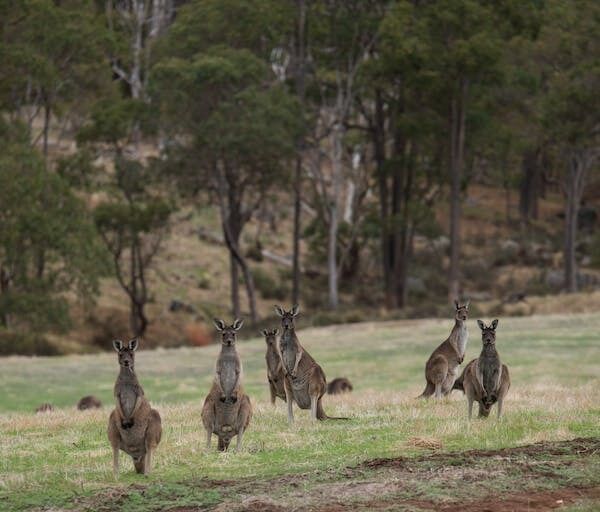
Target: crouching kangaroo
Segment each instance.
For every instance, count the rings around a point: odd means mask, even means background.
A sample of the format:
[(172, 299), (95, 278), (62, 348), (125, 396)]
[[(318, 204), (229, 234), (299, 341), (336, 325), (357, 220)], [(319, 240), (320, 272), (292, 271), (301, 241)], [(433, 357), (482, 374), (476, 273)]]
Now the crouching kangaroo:
[(275, 306), (275, 311), (281, 318), (282, 332), (279, 343), (279, 349), (285, 377), (284, 386), (288, 408), (288, 422), (293, 424), (293, 402), (297, 404), (300, 409), (310, 409), (312, 420), (341, 419), (348, 419), (342, 418), (329, 417), (323, 409), (321, 399), (327, 388), (326, 378), (322, 369), (304, 348), (300, 344), (295, 332), (294, 318), (298, 315), (299, 309), (298, 305), (294, 305), (288, 313), (280, 306)]
[(161, 419), (159, 413), (151, 407), (138, 380), (134, 370), (134, 354), (138, 346), (138, 339), (132, 339), (126, 348), (120, 340), (113, 341), (113, 345), (118, 354), (118, 362), (120, 366), (120, 372), (114, 387), (116, 406), (110, 415), (108, 425), (108, 437), (113, 450), (113, 472), (116, 479), (119, 472), (119, 449), (123, 451), (132, 457), (135, 469), (137, 473), (149, 474), (151, 470), (152, 456), (161, 439), (162, 432)]
[(479, 417), (488, 417), (493, 404), (497, 402), (497, 418), (501, 417), (503, 401), (510, 387), (510, 376), (507, 366), (502, 364), (495, 345), (498, 321), (496, 318), (488, 328), (480, 319), (477, 323), (482, 331), (482, 341), (483, 347), (479, 358), (470, 361), (454, 385), (454, 389), (460, 389), (464, 391), (467, 397), (468, 405), (468, 418), (472, 419), (472, 408), (474, 400), (479, 403)]
[(468, 334), (466, 322), (468, 315), (468, 311), (469, 301), (462, 305), (455, 301), (455, 324), (448, 338), (436, 348), (428, 360), (425, 367), (426, 387), (420, 397), (427, 398), (435, 393), (435, 398), (440, 398), (450, 393), (458, 374), (458, 366), (463, 362), (468, 339)]
[(284, 383), (285, 376), (281, 359), (277, 345), (277, 339), (278, 329), (268, 330), (266, 329), (261, 332), (264, 335), (267, 348), (265, 356), (267, 368), (267, 375), (270, 391), (271, 403), (275, 404), (277, 396), (285, 402), (286, 398)]
[(232, 326), (226, 326), (222, 320), (215, 319), (215, 326), (221, 334), (222, 342), (221, 351), (217, 360), (215, 379), (204, 403), (201, 416), (207, 435), (207, 449), (210, 448), (211, 439), (213, 434), (218, 435), (218, 451), (226, 451), (233, 437), (237, 435), (237, 451), (241, 449), (243, 435), (249, 424), (252, 414), (252, 408), (249, 398), (243, 391), (241, 386), (242, 366), (241, 361), (235, 347), (236, 335), (244, 322), (236, 318)]

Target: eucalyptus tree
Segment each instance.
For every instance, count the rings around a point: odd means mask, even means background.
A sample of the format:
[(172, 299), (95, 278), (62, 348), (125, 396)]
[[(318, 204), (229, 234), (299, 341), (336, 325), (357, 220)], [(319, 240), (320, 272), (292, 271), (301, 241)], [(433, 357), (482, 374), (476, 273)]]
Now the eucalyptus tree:
[(257, 322), (256, 300), (252, 273), (241, 245), (241, 234), (273, 187), (286, 188), (290, 178), (286, 163), (293, 157), (300, 123), (297, 102), (275, 74), (271, 62), (271, 53), (278, 44), (281, 27), (287, 18), (282, 17), (281, 2), (256, 1), (251, 2), (202, 0), (190, 3), (182, 9), (161, 46), (161, 58), (153, 70), (155, 96), (163, 115), (163, 125), (171, 140), (170, 157), (177, 165), (179, 180), (188, 191), (208, 190), (219, 208), (224, 239), (229, 252), (231, 301), (234, 316), (240, 316), (239, 273), (243, 275), (251, 318)]
[(377, 39), (379, 24), (383, 15), (382, 1), (313, 1), (308, 7), (307, 14), (310, 31), (310, 77), (311, 85), (308, 99), (312, 105), (313, 127), (306, 139), (306, 174), (312, 183), (313, 203), (327, 229), (327, 254), (328, 300), (330, 308), (337, 308), (339, 301), (339, 271), (338, 236), (342, 219), (345, 183), (352, 180), (351, 154), (346, 145), (347, 125), (352, 119), (357, 91), (357, 78), (361, 67), (368, 59)]
[[(68, 181), (58, 174), (47, 172), (43, 157), (37, 149), (31, 148), (27, 127), (19, 123), (8, 123), (0, 119), (0, 260), (0, 326), (11, 330), (29, 332), (46, 332), (50, 330), (63, 330), (69, 327), (70, 322), (67, 298), (69, 294), (85, 302), (90, 302), (98, 292), (98, 279), (107, 269), (107, 259), (97, 235), (91, 215), (82, 199), (73, 192)], [(38, 257), (43, 252), (43, 261)]]
[[(104, 192), (104, 199), (94, 208), (94, 218), (97, 229), (111, 257), (114, 275), (129, 300), (130, 310), (130, 328), (132, 336), (143, 336), (149, 324), (146, 307), (152, 297), (148, 277), (155, 258), (161, 248), (169, 229), (170, 215), (173, 209), (171, 200), (162, 188), (157, 166), (129, 156), (137, 128), (147, 126), (149, 118), (148, 108), (143, 102), (114, 96), (108, 96), (99, 101), (91, 113), (89, 121), (78, 133), (78, 141), (82, 150), (62, 165), (63, 172), (75, 182), (91, 189)], [(101, 173), (89, 161), (96, 160), (100, 154), (109, 156), (106, 167)], [(84, 170), (90, 171), (87, 175), (81, 175)], [(74, 172), (68, 172), (69, 168), (74, 168)]]
[(561, 156), (564, 168), (560, 184), (565, 196), (564, 265), (564, 282), (566, 291), (574, 293), (578, 289), (576, 252), (579, 210), (586, 185), (595, 174), (593, 170), (598, 168), (600, 157), (600, 111), (595, 107), (600, 87), (600, 45), (597, 35), (600, 28), (600, 5), (592, 0), (580, 0), (568, 3), (557, 1), (550, 2), (548, 20), (540, 39), (548, 67), (548, 91), (544, 101), (543, 121), (551, 142)]
[(104, 53), (110, 43), (100, 17), (93, 3), (83, 0), (70, 0), (59, 2), (48, 0), (25, 0), (21, 2), (1, 2), (0, 7), (0, 31), (2, 42), (0, 46), (3, 68), (0, 78), (0, 105), (13, 119), (22, 121), (29, 129), (31, 143), (42, 147), (44, 156), (48, 156), (50, 131), (54, 124), (58, 139), (72, 122), (77, 122), (92, 98), (110, 78), (107, 68), (108, 63)]

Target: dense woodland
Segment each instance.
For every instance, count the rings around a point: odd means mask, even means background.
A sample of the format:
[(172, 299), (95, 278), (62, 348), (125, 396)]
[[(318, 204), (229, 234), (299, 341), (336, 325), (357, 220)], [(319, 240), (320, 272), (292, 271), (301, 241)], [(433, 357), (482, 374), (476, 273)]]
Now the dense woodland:
[[(130, 333), (143, 336), (151, 320), (146, 309), (153, 296), (151, 273), (181, 210), (211, 207), (218, 213), (219, 237), (228, 253), (229, 283), (221, 307), (260, 323), (258, 296), (284, 279), (288, 283), (279, 301), (309, 303), (309, 309), (378, 308), (401, 312), (425, 297), (440, 304), (469, 293), (464, 280), (490, 275), (485, 265), (476, 268), (464, 253), (464, 197), (472, 186), (494, 187), (506, 196), (506, 215), (496, 219), (514, 239), (547, 243), (561, 253), (559, 291), (574, 292), (588, 284), (580, 268), (600, 265), (600, 236), (595, 230), (600, 202), (600, 107), (600, 3), (594, 0), (94, 0), (0, 0), (0, 344), (5, 352), (38, 345), (45, 334), (66, 332), (72, 327), (74, 303), (92, 311), (103, 279), (116, 280), (128, 307)], [(250, 243), (244, 233), (255, 223), (280, 225), (277, 236), (288, 239), (287, 272), (268, 282), (253, 266), (265, 253), (259, 235)], [(549, 195), (559, 198), (561, 211), (549, 233), (541, 222), (540, 201)], [(496, 253), (494, 239), (468, 242)]]

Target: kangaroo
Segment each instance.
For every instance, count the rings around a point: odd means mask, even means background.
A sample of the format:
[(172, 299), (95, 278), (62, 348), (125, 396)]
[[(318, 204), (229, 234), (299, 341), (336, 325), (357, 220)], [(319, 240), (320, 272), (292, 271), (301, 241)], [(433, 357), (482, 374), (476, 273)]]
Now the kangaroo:
[(468, 311), (469, 301), (462, 305), (455, 301), (455, 324), (448, 338), (436, 348), (428, 360), (425, 367), (426, 387), (420, 397), (427, 398), (435, 393), (435, 399), (447, 395), (451, 392), (458, 373), (458, 366), (463, 362), (468, 340), (468, 334), (466, 322), (468, 315)]
[(54, 410), (54, 408), (52, 404), (48, 403), (44, 403), (42, 404), (36, 408), (35, 412), (37, 413), (41, 413), (50, 412)]
[(300, 344), (295, 332), (294, 318), (298, 315), (299, 305), (294, 305), (288, 313), (279, 306), (275, 306), (276, 313), (281, 317), (282, 333), (279, 342), (279, 350), (285, 377), (284, 386), (288, 408), (288, 421), (291, 425), (294, 421), (293, 412), (293, 402), (297, 404), (300, 409), (310, 409), (312, 421), (331, 419), (348, 419), (329, 417), (323, 409), (321, 399), (326, 390), (326, 378), (322, 369), (310, 355)]
[(507, 366), (502, 364), (495, 346), (497, 322), (496, 318), (488, 328), (480, 319), (477, 323), (482, 331), (482, 341), (483, 347), (479, 358), (470, 361), (454, 385), (454, 389), (460, 389), (464, 391), (467, 397), (468, 405), (468, 418), (472, 419), (472, 408), (474, 400), (479, 403), (479, 417), (488, 417), (493, 404), (497, 402), (497, 418), (501, 417), (503, 401), (510, 387), (510, 376)]
[(77, 410), (83, 410), (97, 408), (101, 408), (102, 404), (100, 400), (96, 397), (92, 395), (88, 395), (90, 396), (85, 396), (78, 401), (77, 406)]
[(241, 386), (242, 364), (235, 347), (236, 335), (244, 322), (236, 318), (232, 326), (226, 326), (222, 320), (215, 319), (215, 326), (222, 335), (222, 344), (221, 351), (217, 360), (215, 378), (204, 403), (201, 416), (207, 435), (207, 449), (210, 449), (212, 434), (218, 435), (218, 451), (226, 451), (233, 437), (237, 435), (237, 452), (241, 449), (243, 435), (249, 424), (252, 414), (252, 408), (249, 398), (243, 391)]
[(222, 402), (235, 403), (242, 372), (242, 365), (235, 346), (236, 334), (241, 328), (244, 320), (236, 319), (231, 326), (226, 326), (222, 320), (218, 319), (214, 319), (214, 324), (216, 328), (221, 334), (221, 351), (218, 357), (216, 365), (215, 383), (220, 391), (220, 399)]
[(353, 387), (351, 383), (348, 378), (342, 377), (333, 379), (328, 385), (327, 388), (327, 394), (339, 394), (353, 391)]
[(265, 355), (267, 367), (267, 375), (270, 391), (271, 403), (275, 404), (277, 396), (285, 402), (286, 398), (284, 382), (285, 377), (282, 363), (277, 344), (277, 335), (279, 331), (276, 327), (275, 329), (271, 330), (266, 329), (260, 332), (264, 335), (267, 346), (267, 350)]
[(159, 413), (151, 407), (138, 380), (134, 370), (134, 356), (138, 346), (138, 339), (132, 339), (126, 348), (120, 340), (113, 341), (113, 345), (118, 354), (118, 361), (120, 369), (114, 388), (116, 406), (110, 415), (108, 425), (108, 437), (113, 449), (113, 471), (115, 478), (119, 476), (119, 449), (123, 451), (132, 457), (135, 469), (137, 473), (149, 474), (151, 470), (152, 456), (161, 439), (162, 431), (161, 419)]

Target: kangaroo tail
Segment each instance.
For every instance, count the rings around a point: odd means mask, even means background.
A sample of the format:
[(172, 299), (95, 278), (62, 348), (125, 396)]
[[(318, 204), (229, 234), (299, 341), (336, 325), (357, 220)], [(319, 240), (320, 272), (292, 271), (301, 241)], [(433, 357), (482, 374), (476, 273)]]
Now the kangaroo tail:
[(322, 406), (321, 399), (319, 399), (317, 403), (317, 419), (321, 421), (328, 420), (348, 420), (351, 418), (343, 417), (332, 417), (327, 415), (324, 410)]
[(431, 396), (432, 396), (435, 391), (435, 387), (432, 383), (428, 382), (427, 382), (426, 386), (422, 394), (417, 397), (418, 398), (427, 398)]

